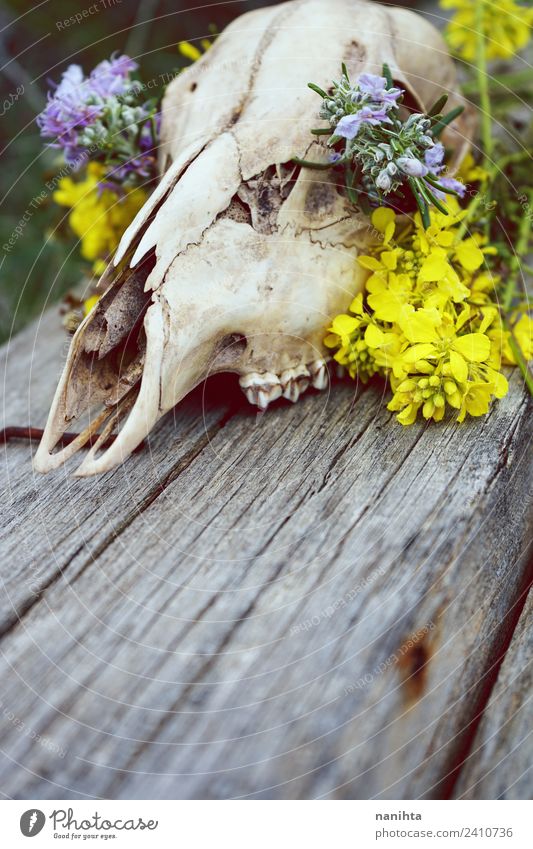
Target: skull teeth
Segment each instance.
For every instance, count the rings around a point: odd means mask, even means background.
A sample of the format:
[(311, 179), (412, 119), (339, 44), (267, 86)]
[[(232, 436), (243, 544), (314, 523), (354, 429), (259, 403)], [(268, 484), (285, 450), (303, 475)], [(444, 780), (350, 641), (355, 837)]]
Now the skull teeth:
[(262, 410), (266, 410), (269, 404), (282, 396), (282, 387), (278, 377), (271, 373), (251, 373), (240, 378), (240, 385), (244, 392), (250, 404), (257, 406)]
[(250, 373), (240, 378), (240, 384), (249, 402), (262, 410), (266, 410), (270, 403), (282, 397), (295, 403), (311, 384), (315, 389), (322, 390), (326, 388), (329, 382), (329, 374), (326, 360), (317, 360), (307, 365), (304, 364), (284, 371), (278, 376), (272, 373)]
[(300, 395), (307, 390), (310, 382), (310, 373), (306, 365), (302, 365), (295, 368), (285, 370), (282, 374), (280, 380), (283, 391), (283, 397), (294, 403), (299, 399)]
[(327, 388), (329, 381), (329, 375), (327, 363), (323, 360), (317, 360), (309, 365), (309, 369), (311, 376), (311, 382), (314, 389), (323, 390)]

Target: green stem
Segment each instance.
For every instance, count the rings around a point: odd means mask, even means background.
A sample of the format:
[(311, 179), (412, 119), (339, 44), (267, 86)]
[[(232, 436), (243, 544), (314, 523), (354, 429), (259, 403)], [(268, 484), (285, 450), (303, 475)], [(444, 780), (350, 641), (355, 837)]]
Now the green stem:
[[(492, 129), (492, 119), (486, 53), (486, 39), (483, 26), (483, 9), (485, 0), (475, 0), (476, 4), (476, 71), (479, 90), (481, 115), (481, 142), (484, 162), (488, 165), (492, 163), (493, 148)], [(487, 217), (485, 228), (485, 235), (490, 239), (490, 218)], [(487, 202), (490, 203), (491, 187), (487, 180), (486, 189)]]
[(504, 327), (509, 333), (509, 345), (518, 366), (524, 378), (527, 387), (531, 395), (533, 396), (533, 375), (526, 360), (525, 359), (511, 327), (506, 316), (503, 314), (502, 319)]
[(477, 44), (476, 57), (476, 66), (477, 80), (480, 98), (481, 114), (481, 119), (482, 125), (481, 130), (483, 153), (486, 162), (491, 162), (493, 150), (492, 127), (492, 122), (486, 54), (486, 39), (483, 28), (483, 9), (485, 0), (475, 0), (476, 6), (476, 40)]
[(298, 157), (293, 157), (292, 162), (301, 167), (306, 168), (317, 170), (327, 170), (332, 168), (334, 163), (322, 163), (309, 161)]
[[(502, 298), (502, 320), (504, 327), (509, 333), (509, 345), (526, 384), (533, 397), (533, 375), (514, 334), (512, 325), (509, 319), (510, 312), (516, 292), (517, 284), (517, 279), (522, 273), (522, 266), (521, 259), (522, 255), (527, 254), (531, 230), (531, 222), (529, 216), (523, 215), (520, 224), (515, 250), (509, 264), (509, 271)], [(533, 189), (527, 192), (530, 204), (533, 197)]]
[[(528, 250), (531, 230), (531, 221), (529, 215), (523, 215), (521, 219), (515, 249), (513, 254), (509, 263), (509, 271), (502, 298), (502, 308), (505, 313), (508, 313), (512, 306), (513, 300), (516, 294), (517, 283), (517, 279), (522, 272), (521, 257), (527, 254)], [(527, 192), (530, 204), (533, 196), (533, 190)]]
[[(531, 85), (533, 80), (533, 69), (526, 69), (528, 70), (490, 76), (492, 77), (488, 81), (488, 85), (498, 85), (511, 90), (514, 92), (521, 86), (527, 87)], [(479, 85), (477, 79), (463, 83), (462, 88), (463, 95), (477, 95), (479, 90)]]
[(490, 194), (484, 189), (495, 177), (500, 172), (510, 164), (530, 158), (528, 151), (515, 152), (517, 153), (507, 154), (489, 165), (487, 169), (487, 177), (483, 184), (482, 189), (478, 190), (473, 198), (467, 208), (466, 214), (456, 232), (455, 243), (461, 242), (468, 229), (468, 226), (474, 217), (480, 204), (484, 202), (490, 201)]

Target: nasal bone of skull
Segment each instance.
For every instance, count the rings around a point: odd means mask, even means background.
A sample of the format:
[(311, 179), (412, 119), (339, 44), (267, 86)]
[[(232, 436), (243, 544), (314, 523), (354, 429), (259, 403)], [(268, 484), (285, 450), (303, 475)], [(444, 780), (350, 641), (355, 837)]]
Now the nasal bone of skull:
[(164, 309), (160, 300), (156, 300), (147, 311), (144, 322), (146, 331), (147, 345), (143, 374), (138, 394), (132, 409), (111, 446), (101, 456), (96, 456), (97, 446), (92, 448), (74, 474), (80, 477), (85, 477), (106, 472), (123, 462), (152, 430), (157, 421), (183, 397), (188, 393), (195, 381), (194, 368), (190, 366), (191, 359), (183, 355), (183, 359), (188, 365), (182, 369), (177, 368), (172, 380), (170, 373), (175, 357), (167, 357)]
[(113, 443), (102, 455), (97, 457), (97, 446), (93, 447), (74, 474), (81, 478), (106, 472), (123, 462), (152, 430), (157, 421), (185, 397), (188, 393), (211, 373), (228, 370), (233, 366), (238, 366), (240, 348), (240, 335), (227, 335), (219, 328), (216, 316), (202, 328), (182, 322), (176, 327), (171, 324), (173, 344), (165, 344), (169, 331), (169, 320), (168, 305), (164, 298), (157, 298), (147, 312), (145, 319), (147, 343), (146, 357), (139, 394), (129, 415)]

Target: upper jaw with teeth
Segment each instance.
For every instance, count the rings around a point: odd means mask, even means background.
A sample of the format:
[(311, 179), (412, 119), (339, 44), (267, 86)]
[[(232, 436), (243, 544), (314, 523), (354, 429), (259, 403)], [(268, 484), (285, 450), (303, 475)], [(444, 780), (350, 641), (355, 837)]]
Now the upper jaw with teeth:
[(282, 397), (294, 403), (311, 386), (318, 390), (324, 390), (329, 384), (328, 364), (323, 358), (307, 364), (287, 369), (279, 375), (266, 372), (262, 374), (254, 372), (248, 374), (240, 378), (239, 383), (248, 401), (262, 410), (266, 410), (269, 404)]
[[(354, 211), (330, 172), (301, 170), (291, 164), (295, 155), (322, 161), (329, 154), (320, 141), (308, 141), (317, 111), (317, 95), (306, 87), (310, 79), (327, 83), (337, 77), (341, 61), (345, 61), (352, 79), (388, 64), (394, 78), (422, 110), (454, 87), (456, 74), (441, 37), (431, 25), (411, 12), (362, 0), (297, 0), (246, 14), (231, 25), (200, 61), (176, 78), (167, 89), (162, 109), (161, 181), (127, 231), (100, 283), (104, 295), (74, 336), (34, 465), (42, 473), (59, 466), (103, 426), (102, 438), (124, 418), (115, 442), (99, 456), (98, 446), (90, 450), (76, 473), (83, 476), (106, 472), (127, 458), (163, 415), (212, 372), (236, 372), (249, 399), (263, 408), (281, 395), (293, 401), (310, 385), (323, 389), (327, 378), (323, 340), (330, 318), (344, 312), (364, 283), (366, 272), (356, 264), (357, 253), (366, 252), (373, 233), (367, 217)], [(90, 422), (75, 443), (53, 453), (62, 435), (76, 419), (89, 415)], [(470, 129), (459, 122), (457, 134), (448, 136), (448, 145), (459, 150)], [(451, 109), (459, 102), (451, 96)]]

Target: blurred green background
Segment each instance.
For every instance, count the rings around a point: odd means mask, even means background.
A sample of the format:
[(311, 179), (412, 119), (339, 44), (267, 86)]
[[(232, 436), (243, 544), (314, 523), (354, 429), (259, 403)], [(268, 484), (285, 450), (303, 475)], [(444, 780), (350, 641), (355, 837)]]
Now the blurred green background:
[[(207, 4), (177, 3), (170, 0), (45, 0), (31, 7), (27, 0), (11, 0), (0, 5), (0, 148), (2, 155), (0, 174), (0, 341), (4, 340), (50, 303), (77, 284), (87, 266), (79, 256), (78, 249), (66, 223), (58, 226), (65, 212), (56, 205), (45, 185), (58, 168), (56, 152), (45, 149), (35, 124), (35, 117), (44, 106), (50, 79), (57, 82), (68, 64), (79, 63), (87, 73), (100, 61), (115, 51), (125, 52), (139, 61), (141, 77), (146, 80), (166, 72), (172, 72), (187, 63), (177, 50), (178, 41), (199, 39), (209, 35), (212, 24), (219, 32), (234, 18), (250, 9), (271, 4), (274, 0), (236, 0), (232, 2)], [(61, 27), (61, 22), (91, 7), (98, 9), (80, 22)], [(7, 251), (2, 247), (19, 225), (23, 230), (14, 247)], [(24, 91), (19, 97), (16, 93), (22, 84)], [(420, 7), (424, 3), (405, 3)]]
[[(5, 340), (45, 306), (76, 284), (88, 266), (81, 258), (66, 223), (57, 227), (65, 212), (56, 205), (45, 185), (57, 169), (57, 153), (45, 149), (33, 119), (44, 106), (50, 79), (56, 82), (70, 63), (80, 63), (86, 72), (115, 51), (124, 52), (136, 58), (140, 65), (140, 74), (145, 80), (175, 70), (188, 62), (179, 53), (176, 46), (179, 41), (209, 36), (211, 24), (220, 30), (238, 15), (251, 8), (269, 5), (269, 0), (262, 2), (237, 2), (209, 5), (188, 12), (193, 3), (181, 4), (167, 0), (52, 0), (30, 8), (27, 0), (12, 0), (0, 5), (0, 145), (2, 160), (0, 171), (0, 341)], [(77, 23), (62, 27), (61, 22), (92, 6), (97, 9)], [(2, 247), (19, 224), (23, 229), (14, 247), (7, 251)], [(22, 84), (25, 92), (16, 97)]]

